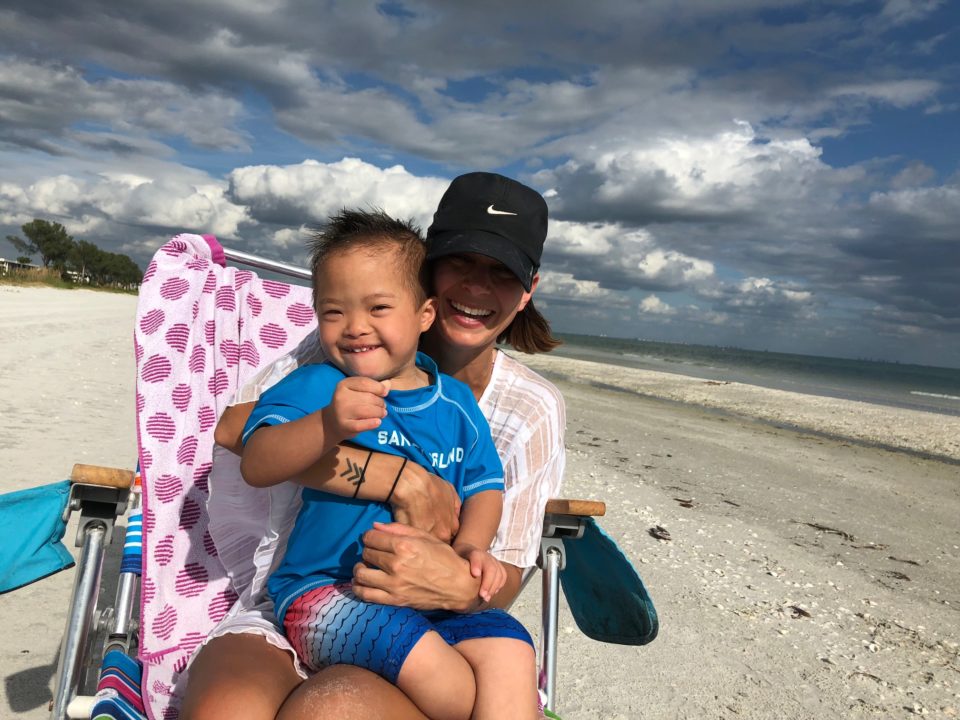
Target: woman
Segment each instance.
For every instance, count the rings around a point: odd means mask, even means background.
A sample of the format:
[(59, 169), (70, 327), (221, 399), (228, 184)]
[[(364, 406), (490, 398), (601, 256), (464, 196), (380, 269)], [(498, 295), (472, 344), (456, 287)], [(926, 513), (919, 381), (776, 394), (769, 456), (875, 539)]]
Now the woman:
[[(470, 385), (486, 417), (504, 467), (506, 487), (502, 523), (491, 551), (505, 565), (509, 579), (489, 605), (507, 606), (519, 592), (523, 571), (536, 563), (545, 501), (557, 494), (564, 466), (564, 405), (557, 388), (494, 347), (499, 339), (524, 352), (546, 352), (558, 344), (530, 299), (540, 279), (537, 273), (547, 228), (547, 206), (540, 194), (516, 181), (492, 173), (473, 173), (455, 178), (441, 200), (427, 236), (429, 273), (438, 303), (437, 319), (422, 339), (421, 348), (436, 361), (441, 370)], [(370, 672), (351, 666), (330, 667), (306, 680), (276, 624), (268, 601), (255, 607), (236, 607), (194, 659), (181, 717), (190, 720), (227, 717), (255, 720), (358, 717), (424, 718), (399, 689)], [(395, 605), (469, 612), (485, 606), (478, 597), (479, 583), (448, 543), (457, 528), (457, 508), (448, 486), (411, 463), (401, 469), (395, 456), (377, 456), (366, 465), (368, 489), (381, 488), (385, 499), (400, 471), (391, 500), (396, 523), (364, 534), (364, 563), (355, 568), (354, 593), (363, 600)], [(257, 394), (297, 365), (321, 359), (315, 342), (308, 342), (270, 368), (239, 395), (241, 402), (226, 411), (217, 428), (217, 442), (238, 450), (240, 432)], [(298, 482), (316, 488), (366, 459), (366, 452), (342, 446)]]

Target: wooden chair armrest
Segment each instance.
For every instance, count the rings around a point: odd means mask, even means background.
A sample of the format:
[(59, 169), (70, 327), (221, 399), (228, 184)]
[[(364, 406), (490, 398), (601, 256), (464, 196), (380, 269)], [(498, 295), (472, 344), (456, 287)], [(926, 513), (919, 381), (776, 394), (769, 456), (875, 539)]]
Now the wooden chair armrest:
[(546, 505), (545, 512), (553, 514), (579, 516), (603, 516), (605, 513), (605, 503), (600, 501), (577, 499), (550, 499)]
[(120, 489), (129, 489), (133, 486), (135, 474), (129, 470), (82, 464), (74, 464), (70, 479), (72, 483), (90, 485)]

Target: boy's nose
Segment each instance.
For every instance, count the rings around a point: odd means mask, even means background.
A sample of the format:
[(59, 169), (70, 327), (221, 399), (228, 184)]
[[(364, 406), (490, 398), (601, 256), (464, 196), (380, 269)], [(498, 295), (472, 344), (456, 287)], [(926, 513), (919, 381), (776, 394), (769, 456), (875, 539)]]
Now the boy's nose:
[(360, 316), (350, 316), (345, 327), (345, 333), (352, 337), (360, 336), (368, 333), (370, 328), (364, 317)]

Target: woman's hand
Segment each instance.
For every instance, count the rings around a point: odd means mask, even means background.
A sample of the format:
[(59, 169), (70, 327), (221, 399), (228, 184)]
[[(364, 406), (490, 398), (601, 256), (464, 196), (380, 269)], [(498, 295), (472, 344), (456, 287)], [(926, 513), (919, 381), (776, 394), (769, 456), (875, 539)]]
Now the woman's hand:
[(395, 521), (426, 532), (444, 543), (449, 543), (459, 530), (460, 500), (452, 483), (446, 481), (430, 473), (419, 465), (408, 462), (403, 467), (401, 475), (397, 480), (390, 502)]
[(441, 609), (462, 612), (472, 611), (479, 606), (479, 579), (472, 576), (468, 561), (460, 557), (450, 545), (442, 542), (427, 532), (396, 523), (387, 524), (375, 523), (374, 528), (363, 534), (363, 561), (354, 567), (353, 591), (361, 600), (395, 606), (406, 606), (421, 610)]

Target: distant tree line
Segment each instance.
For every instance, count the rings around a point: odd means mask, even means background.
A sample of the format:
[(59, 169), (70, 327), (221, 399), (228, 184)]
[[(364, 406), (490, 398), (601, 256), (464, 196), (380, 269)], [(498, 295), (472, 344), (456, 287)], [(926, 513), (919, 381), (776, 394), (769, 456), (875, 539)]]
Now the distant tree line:
[(21, 226), (25, 240), (17, 236), (8, 235), (7, 240), (22, 254), (16, 259), (22, 263), (29, 263), (34, 255), (39, 254), (43, 267), (59, 271), (63, 276), (94, 284), (127, 286), (140, 284), (143, 273), (137, 264), (127, 255), (105, 251), (93, 243), (83, 240), (75, 240), (61, 224), (40, 219), (35, 219)]

